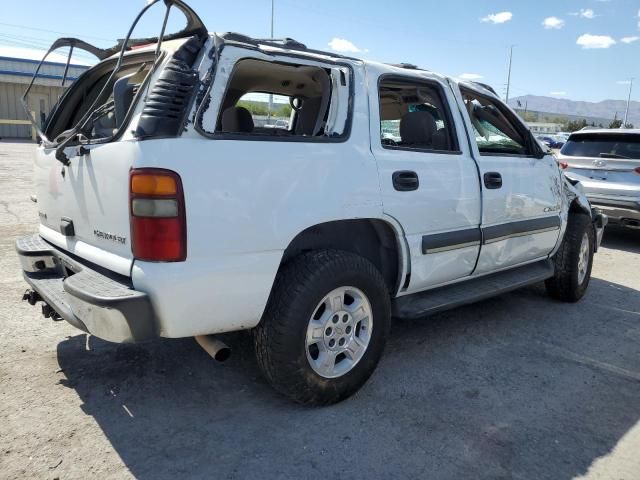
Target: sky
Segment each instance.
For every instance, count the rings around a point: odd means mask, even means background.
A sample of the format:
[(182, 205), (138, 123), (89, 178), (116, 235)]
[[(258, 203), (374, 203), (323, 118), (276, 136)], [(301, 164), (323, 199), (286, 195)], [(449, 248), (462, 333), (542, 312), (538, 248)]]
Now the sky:
[[(368, 0), (325, 0), (321, 2), (304, 0), (275, 0), (274, 37), (292, 37), (311, 48), (334, 51), (356, 57), (392, 63), (406, 62), (443, 74), (487, 82), (504, 98), (510, 45), (514, 45), (510, 97), (529, 94), (588, 101), (627, 98), (630, 77), (639, 78), (633, 99), (640, 100), (640, 0)], [(0, 45), (45, 48), (58, 36), (75, 36), (100, 46), (112, 46), (114, 39), (123, 37), (146, 0), (22, 0), (10, 2), (5, 0), (0, 21)], [(212, 32), (234, 31), (265, 39), (270, 33), (271, 0), (186, 0)], [(162, 3), (153, 7), (148, 16), (141, 21), (138, 36), (158, 34), (162, 13)], [(179, 25), (179, 15), (173, 15), (170, 25), (175, 31)]]

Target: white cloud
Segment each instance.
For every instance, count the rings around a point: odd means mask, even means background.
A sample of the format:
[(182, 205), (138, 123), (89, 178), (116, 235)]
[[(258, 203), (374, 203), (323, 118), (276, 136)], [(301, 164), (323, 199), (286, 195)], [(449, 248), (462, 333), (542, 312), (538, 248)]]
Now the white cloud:
[(550, 17), (546, 17), (542, 23), (545, 29), (561, 29), (565, 25), (565, 21), (557, 17), (554, 16)]
[(601, 35), (583, 34), (577, 39), (576, 44), (581, 46), (585, 49), (606, 49), (617, 43), (612, 37), (605, 35)]
[(640, 36), (627, 36), (629, 37), (624, 37), (620, 39), (621, 42), (626, 44), (630, 44), (640, 40)]
[(459, 76), (460, 79), (474, 81), (474, 80), (478, 80), (483, 78), (483, 76), (475, 73), (464, 73)]
[(513, 16), (512, 12), (505, 11), (497, 13), (493, 14), (490, 14), (485, 17), (481, 18), (481, 22), (490, 22), (494, 24), (500, 24), (505, 23), (511, 20)]
[(588, 19), (592, 19), (596, 16), (593, 9), (580, 9), (579, 15), (584, 18)]
[(554, 91), (550, 92), (550, 95), (555, 96), (566, 96), (567, 94), (567, 92), (563, 91)]
[(327, 44), (333, 51), (345, 53), (358, 53), (367, 52), (367, 49), (361, 49), (356, 46), (350, 41), (342, 38), (335, 37)]
[(629, 80), (623, 80), (615, 82), (620, 85), (630, 85), (631, 81)]

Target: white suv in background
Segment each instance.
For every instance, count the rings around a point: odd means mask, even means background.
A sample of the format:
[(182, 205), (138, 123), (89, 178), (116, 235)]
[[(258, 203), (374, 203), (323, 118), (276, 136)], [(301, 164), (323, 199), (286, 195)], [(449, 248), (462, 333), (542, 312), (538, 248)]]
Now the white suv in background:
[[(487, 86), (456, 80), (408, 65), (387, 65), (312, 50), (293, 40), (259, 40), (236, 34), (209, 34), (197, 15), (180, 0), (166, 0), (166, 7), (181, 10), (188, 20), (184, 31), (154, 39), (126, 40), (114, 49), (102, 50), (75, 39), (62, 39), (53, 45), (87, 49), (102, 59), (67, 90), (41, 132), (35, 160), (39, 232), (15, 243), (30, 290), (23, 297), (33, 304), (42, 300), (44, 316), (65, 320), (89, 334), (114, 342), (135, 342), (161, 337), (196, 337), (215, 357), (224, 358), (229, 351), (213, 334), (252, 329), (258, 362), (270, 384), (301, 404), (329, 404), (346, 398), (363, 385), (380, 359), (389, 331), (392, 316), (416, 318), (544, 280), (551, 296), (570, 303), (583, 297), (606, 218), (592, 210), (579, 185), (569, 182), (516, 115)], [(268, 94), (289, 98), (290, 120), (284, 127), (258, 127), (250, 110), (238, 104), (249, 94)]]

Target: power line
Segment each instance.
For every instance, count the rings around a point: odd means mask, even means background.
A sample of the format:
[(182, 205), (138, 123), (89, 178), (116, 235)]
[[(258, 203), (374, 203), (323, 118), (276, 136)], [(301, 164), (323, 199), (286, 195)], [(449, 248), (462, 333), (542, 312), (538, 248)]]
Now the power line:
[[(58, 34), (58, 35), (73, 36), (78, 35), (73, 33), (59, 31), (21, 25), (1, 22), (0, 21), (0, 25), (17, 28), (21, 30), (30, 30), (39, 31)], [(98, 40), (109, 41), (107, 42), (112, 42), (115, 40), (112, 38), (108, 39), (103, 37), (99, 37), (90, 35), (82, 35), (83, 37), (88, 38), (92, 38)]]
[[(48, 50), (52, 42), (51, 40), (39, 37), (35, 37), (0, 33), (0, 43), (8, 44), (19, 47), (37, 49)], [(76, 49), (74, 52), (74, 57), (80, 57), (88, 59), (94, 59), (95, 57), (87, 52)]]

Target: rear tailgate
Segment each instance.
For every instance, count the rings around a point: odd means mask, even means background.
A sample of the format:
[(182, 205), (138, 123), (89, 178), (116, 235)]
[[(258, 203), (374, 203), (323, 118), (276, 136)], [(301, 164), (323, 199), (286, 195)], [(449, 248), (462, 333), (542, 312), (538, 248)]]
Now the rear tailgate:
[[(140, 159), (140, 142), (136, 139), (154, 136), (175, 137), (180, 134), (193, 89), (198, 77), (191, 67), (203, 43), (208, 37), (206, 28), (195, 12), (181, 0), (149, 0), (134, 21), (125, 39), (110, 49), (100, 49), (74, 38), (63, 38), (55, 41), (47, 55), (59, 48), (69, 48), (68, 64), (75, 48), (88, 51), (103, 61), (87, 71), (67, 90), (47, 119), (43, 130), (34, 122), (42, 141), (36, 152), (35, 167), (35, 180), (40, 222), (40, 234), (44, 239), (68, 252), (119, 274), (130, 276), (133, 261), (130, 234), (129, 193), (129, 172)], [(155, 4), (165, 7), (164, 18), (158, 37), (139, 39), (130, 38), (137, 21)], [(183, 30), (169, 34), (165, 29), (171, 8), (179, 9), (186, 21)], [(33, 86), (45, 56), (24, 95), (26, 101)]]
[(70, 252), (122, 275), (129, 275), (133, 259), (129, 235), (128, 178), (135, 156), (135, 142), (114, 142), (105, 144), (89, 146), (90, 154), (71, 158), (69, 166), (63, 166), (55, 157), (55, 149), (40, 147), (36, 150), (35, 175), (41, 236), (52, 243)]

